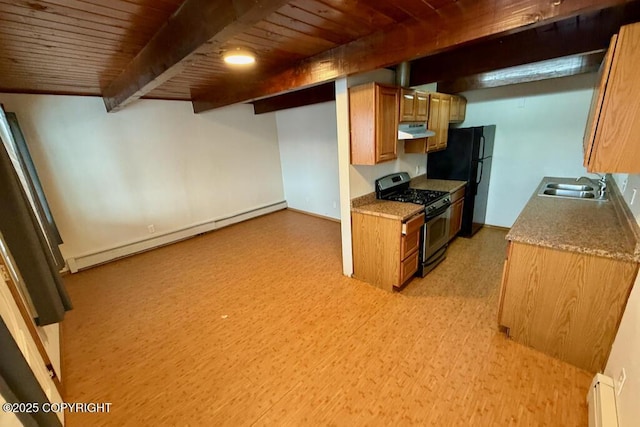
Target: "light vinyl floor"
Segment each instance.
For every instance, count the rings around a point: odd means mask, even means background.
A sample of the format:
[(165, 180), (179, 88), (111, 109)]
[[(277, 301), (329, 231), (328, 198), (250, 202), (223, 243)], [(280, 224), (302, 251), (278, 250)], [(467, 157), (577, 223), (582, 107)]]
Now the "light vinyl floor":
[(581, 426), (587, 424), (586, 394), (592, 374), (506, 339), (497, 329), (498, 294), (506, 245), (504, 232), (485, 228), (471, 239), (457, 238), (450, 247), (447, 259), (424, 279), (416, 278), (402, 292), (388, 293), (341, 274), (340, 224), (290, 211), (282, 211), (149, 252), (68, 276), (65, 280), (75, 306), (63, 323), (63, 378), (67, 402), (112, 402), (110, 414), (67, 414), (68, 426), (270, 426), (357, 425), (386, 426), (423, 425), (446, 426)]

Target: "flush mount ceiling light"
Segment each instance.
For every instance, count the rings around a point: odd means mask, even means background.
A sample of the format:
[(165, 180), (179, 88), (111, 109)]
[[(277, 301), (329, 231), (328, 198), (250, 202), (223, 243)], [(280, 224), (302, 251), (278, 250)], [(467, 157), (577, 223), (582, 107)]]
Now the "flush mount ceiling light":
[(234, 65), (249, 65), (255, 63), (255, 54), (248, 49), (241, 47), (227, 49), (222, 55), (223, 59), (227, 64)]

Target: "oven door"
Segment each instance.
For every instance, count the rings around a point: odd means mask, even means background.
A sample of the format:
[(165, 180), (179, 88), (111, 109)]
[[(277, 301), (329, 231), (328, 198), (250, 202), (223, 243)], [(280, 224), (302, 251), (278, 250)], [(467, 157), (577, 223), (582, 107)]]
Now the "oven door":
[(424, 247), (422, 255), (422, 262), (425, 263), (448, 243), (450, 218), (450, 206), (447, 206), (441, 213), (437, 214), (433, 217), (428, 219), (423, 227), (423, 243)]

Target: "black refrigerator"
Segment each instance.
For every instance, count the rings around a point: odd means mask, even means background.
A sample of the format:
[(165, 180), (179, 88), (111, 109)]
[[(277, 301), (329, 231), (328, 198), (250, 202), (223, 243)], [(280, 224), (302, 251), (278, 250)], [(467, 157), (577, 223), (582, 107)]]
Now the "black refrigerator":
[(449, 129), (447, 146), (445, 150), (428, 154), (427, 161), (427, 177), (434, 179), (456, 180), (467, 181), (463, 210), (461, 236), (470, 237), (478, 231), (485, 223), (488, 193), (496, 125)]

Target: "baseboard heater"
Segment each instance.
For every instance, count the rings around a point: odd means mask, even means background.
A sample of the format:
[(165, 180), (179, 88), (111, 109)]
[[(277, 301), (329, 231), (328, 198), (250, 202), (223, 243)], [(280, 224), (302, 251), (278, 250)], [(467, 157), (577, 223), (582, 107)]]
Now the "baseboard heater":
[(593, 380), (587, 396), (588, 411), (589, 417), (589, 427), (619, 427), (616, 408), (615, 392), (613, 379), (607, 376), (600, 374), (596, 374)]
[(151, 238), (127, 243), (119, 246), (104, 250), (65, 259), (70, 273), (75, 273), (82, 269), (91, 267), (121, 258), (153, 249), (227, 226), (270, 213), (287, 208), (287, 201), (282, 201), (240, 212), (235, 213), (209, 221), (193, 225), (177, 230), (168, 233), (157, 235)]

